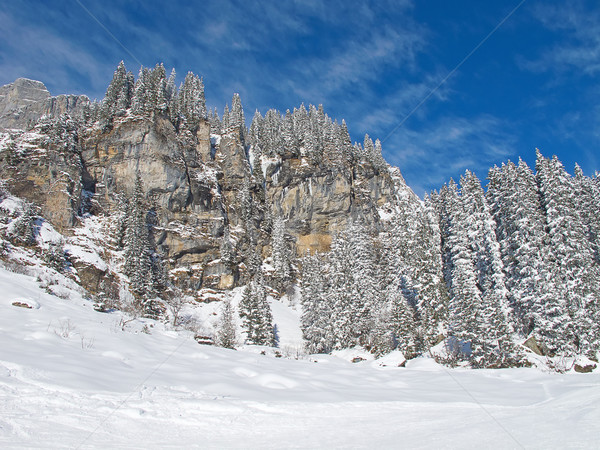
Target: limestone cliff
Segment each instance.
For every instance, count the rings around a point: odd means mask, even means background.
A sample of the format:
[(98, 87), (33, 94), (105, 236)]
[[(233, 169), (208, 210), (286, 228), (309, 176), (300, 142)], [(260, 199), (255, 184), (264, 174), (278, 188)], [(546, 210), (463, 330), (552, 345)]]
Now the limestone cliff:
[(66, 113), (77, 115), (82, 114), (85, 106), (89, 106), (90, 102), (86, 96), (80, 95), (60, 95), (52, 98), (44, 83), (23, 78), (19, 78), (13, 83), (0, 87), (0, 129), (30, 129), (43, 115), (51, 115), (56, 116)]
[[(290, 251), (297, 255), (328, 251), (334, 234), (343, 231), (349, 223), (359, 221), (373, 232), (382, 231), (381, 212), (395, 207), (399, 190), (409, 191), (397, 170), (358, 153), (335, 160), (326, 155), (316, 160), (299, 138), (294, 145), (283, 146), (269, 153), (260, 150), (261, 142), (252, 139), (243, 123), (229, 124), (216, 132), (206, 118), (199, 118), (193, 132), (164, 112), (134, 113), (135, 107), (97, 121), (83, 117), (83, 105), (88, 99), (79, 97), (51, 97), (42, 83), (21, 79), (0, 89), (0, 126), (24, 130), (46, 113), (46, 118), (28, 132), (15, 130), (4, 134), (0, 176), (8, 181), (15, 194), (38, 204), (46, 217), (62, 232), (68, 234), (82, 214), (114, 216), (119, 213), (120, 199), (132, 195), (136, 178), (139, 174), (153, 219), (152, 228), (153, 244), (176, 282), (192, 290), (204, 287), (226, 289), (245, 281), (251, 268), (252, 254), (268, 259), (271, 251), (271, 229), (274, 217), (284, 218)], [(232, 261), (225, 263), (220, 250), (226, 236), (231, 239), (233, 250)], [(420, 201), (413, 195), (410, 201), (417, 205)], [(338, 126), (330, 123), (331, 130)]]

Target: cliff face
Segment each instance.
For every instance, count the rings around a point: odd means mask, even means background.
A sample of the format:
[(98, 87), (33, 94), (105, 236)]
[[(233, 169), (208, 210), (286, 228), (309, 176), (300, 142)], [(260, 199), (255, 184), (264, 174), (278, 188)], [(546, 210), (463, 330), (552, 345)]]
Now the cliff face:
[(379, 222), (378, 207), (390, 202), (393, 196), (393, 184), (388, 172), (379, 173), (371, 164), (358, 164), (339, 167), (314, 167), (305, 159), (284, 155), (274, 172), (266, 178), (266, 192), (267, 202), (272, 205), (275, 213), (281, 215), (286, 221), (288, 231), (295, 238), (297, 254), (328, 251), (332, 235), (344, 229), (351, 221), (360, 221), (368, 226), (377, 227)]
[[(315, 164), (300, 151), (285, 151), (275, 157), (255, 156), (243, 126), (229, 128), (225, 133), (211, 135), (208, 121), (201, 119), (195, 135), (180, 133), (164, 115), (139, 116), (128, 114), (114, 118), (109, 126), (70, 126), (68, 121), (61, 124), (38, 125), (31, 132), (15, 131), (4, 135), (5, 150), (0, 153), (1, 165), (0, 176), (8, 181), (15, 194), (41, 205), (43, 215), (65, 234), (76, 225), (78, 216), (85, 213), (111, 215), (118, 213), (120, 198), (132, 195), (137, 174), (141, 177), (144, 192), (154, 218), (152, 239), (164, 262), (179, 279), (193, 280), (192, 287), (230, 288), (246, 280), (251, 253), (268, 258), (271, 252), (271, 227), (275, 216), (284, 219), (291, 252), (299, 256), (312, 252), (329, 250), (333, 234), (344, 230), (350, 222), (359, 221), (375, 232), (381, 229), (381, 211), (395, 207), (398, 190), (409, 190), (398, 175), (394, 180), (388, 167), (376, 167), (366, 160), (358, 160)], [(62, 112), (75, 112), (83, 99), (69, 104), (69, 98), (52, 98), (40, 82), (18, 81), (1, 89), (0, 111), (4, 111), (2, 123), (26, 129), (25, 119), (45, 111), (56, 118)], [(220, 251), (224, 236), (230, 236), (234, 253), (233, 263), (225, 264)]]
[(32, 127), (44, 114), (57, 116), (66, 113), (76, 115), (82, 114), (85, 106), (91, 104), (87, 96), (63, 95), (52, 97), (42, 82), (20, 78), (13, 83), (0, 87), (0, 129), (26, 129)]

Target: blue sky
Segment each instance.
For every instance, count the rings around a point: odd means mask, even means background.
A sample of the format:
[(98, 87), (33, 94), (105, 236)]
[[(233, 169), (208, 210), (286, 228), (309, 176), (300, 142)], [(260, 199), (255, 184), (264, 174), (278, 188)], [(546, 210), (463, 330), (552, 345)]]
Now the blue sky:
[(576, 161), (588, 176), (600, 169), (600, 8), (595, 1), (554, 1), (526, 0), (484, 44), (390, 136), (390, 132), (518, 5), (520, 1), (336, 1), (219, 1), (89, 0), (35, 1), (6, 1), (0, 13), (0, 85), (22, 76), (43, 81), (52, 94), (75, 93), (101, 99), (120, 59), (136, 74), (140, 65), (151, 66), (162, 61), (169, 72), (174, 66), (180, 82), (189, 70), (204, 77), (208, 107), (222, 109), (235, 91), (240, 93), (247, 118), (251, 118), (256, 108), (264, 114), (271, 107), (284, 112), (302, 104), (322, 104), (331, 118), (346, 119), (353, 140), (362, 141), (364, 134), (384, 140), (384, 157), (392, 164), (400, 167), (409, 185), (420, 195), (471, 169), (483, 180), (490, 166), (521, 157), (533, 166), (536, 146), (547, 156), (556, 154), (571, 173)]

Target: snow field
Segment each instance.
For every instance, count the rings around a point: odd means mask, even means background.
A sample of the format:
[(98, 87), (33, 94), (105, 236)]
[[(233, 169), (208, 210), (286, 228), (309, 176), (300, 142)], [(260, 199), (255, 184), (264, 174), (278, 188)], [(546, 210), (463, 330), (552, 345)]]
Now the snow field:
[[(176, 331), (162, 323), (140, 319), (131, 321), (117, 312), (105, 314), (94, 311), (91, 303), (72, 291), (68, 299), (57, 298), (40, 289), (34, 278), (0, 269), (0, 448), (463, 448), (596, 448), (600, 434), (600, 376), (596, 374), (549, 374), (533, 369), (489, 370), (446, 369), (427, 357), (409, 361), (404, 369), (396, 366), (402, 355), (388, 355), (385, 360), (367, 360), (354, 364), (347, 360), (358, 353), (349, 350), (335, 355), (301, 355), (299, 360), (273, 357), (274, 350), (247, 346), (238, 351), (198, 345), (189, 331)], [(283, 302), (271, 300), (274, 317), (280, 331), (280, 345), (292, 347), (298, 344), (297, 312)], [(31, 309), (11, 306), (16, 300), (31, 305)], [(210, 304), (209, 310), (216, 310), (218, 305)]]

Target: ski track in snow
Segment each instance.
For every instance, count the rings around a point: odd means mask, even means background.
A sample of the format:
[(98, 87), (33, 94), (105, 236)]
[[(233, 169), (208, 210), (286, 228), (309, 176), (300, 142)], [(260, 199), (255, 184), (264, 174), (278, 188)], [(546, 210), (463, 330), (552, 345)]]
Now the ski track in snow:
[[(258, 348), (235, 351), (197, 345), (189, 332), (176, 333), (158, 322), (145, 335), (142, 321), (133, 322), (121, 330), (119, 313), (103, 314), (94, 311), (90, 302), (74, 294), (68, 301), (50, 295), (39, 288), (33, 278), (0, 270), (0, 448), (258, 448), (263, 449), (296, 448), (596, 448), (600, 446), (600, 374), (548, 374), (535, 369), (487, 370), (446, 369), (425, 358), (409, 361), (406, 368), (380, 366), (378, 360), (353, 364), (341, 357), (319, 354), (298, 361), (261, 355)], [(281, 339), (290, 346), (298, 345), (297, 312), (272, 300)], [(32, 309), (11, 306), (17, 300), (33, 305)]]

